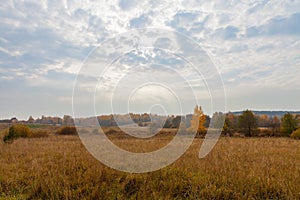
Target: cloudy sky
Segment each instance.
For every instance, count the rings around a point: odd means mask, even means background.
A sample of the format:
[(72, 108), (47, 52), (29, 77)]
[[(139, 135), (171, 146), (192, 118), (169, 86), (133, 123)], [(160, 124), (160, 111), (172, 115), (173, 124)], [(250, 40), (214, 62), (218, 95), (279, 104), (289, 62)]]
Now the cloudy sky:
[[(300, 110), (299, 102), (300, 94), (300, 1), (294, 0), (233, 0), (229, 1), (217, 0), (158, 1), (118, 0), (101, 1), (89, 0), (82, 1), (62, 0), (8, 0), (0, 4), (0, 86), (1, 94), (0, 119), (16, 116), (22, 119), (26, 119), (31, 115), (38, 117), (42, 115), (62, 116), (64, 114), (72, 114), (72, 95), (74, 82), (77, 74), (80, 70), (83, 61), (92, 50), (102, 42), (110, 38), (136, 28), (145, 28), (149, 27), (176, 31), (183, 34), (197, 42), (207, 54), (218, 70), (223, 80), (227, 98), (227, 110), (233, 111), (246, 109), (265, 110)], [(138, 99), (142, 96), (157, 91), (161, 91), (165, 89), (152, 87), (139, 90), (132, 99)], [(114, 112), (124, 112), (118, 109)], [(208, 101), (209, 95), (203, 102)], [(183, 94), (179, 90), (177, 95)], [(189, 112), (187, 108), (182, 112)]]

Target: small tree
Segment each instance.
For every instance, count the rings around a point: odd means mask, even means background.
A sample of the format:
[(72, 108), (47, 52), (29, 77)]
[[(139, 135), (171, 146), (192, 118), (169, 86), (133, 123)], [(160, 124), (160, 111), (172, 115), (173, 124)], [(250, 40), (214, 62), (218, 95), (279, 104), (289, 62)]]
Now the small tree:
[(32, 133), (29, 127), (21, 124), (16, 124), (14, 125), (13, 125), (9, 128), (8, 133), (8, 134), (4, 136), (3, 141), (6, 142), (10, 142), (17, 138), (22, 137), (31, 137)]
[(244, 111), (243, 111), (242, 115), (239, 116), (239, 119), (238, 124), (241, 132), (245, 134), (245, 136), (250, 137), (254, 135), (257, 130), (257, 120), (255, 116), (252, 111), (248, 110)]
[(257, 116), (257, 118), (258, 122), (257, 122), (259, 127), (269, 127), (271, 126), (271, 122), (272, 122), (268, 115), (264, 114), (260, 116)]
[(274, 136), (278, 134), (280, 129), (280, 119), (276, 116), (274, 116), (271, 120), (271, 124), (270, 124), (272, 131), (272, 135)]
[(206, 133), (205, 123), (206, 121), (206, 117), (203, 112), (201, 106), (200, 107), (196, 106), (194, 109), (194, 114), (192, 116), (191, 123), (190, 123), (191, 125), (189, 130), (198, 134), (202, 135)]
[(31, 124), (34, 123), (34, 119), (31, 115), (27, 121), (27, 122)]
[(226, 116), (224, 123), (223, 130), (222, 128), (222, 133), (223, 135), (232, 136), (233, 134), (233, 129), (232, 124), (229, 118)]
[(229, 113), (226, 114), (225, 123), (227, 125), (228, 125), (230, 132), (228, 133), (232, 136), (234, 132), (236, 132), (238, 128), (238, 126), (239, 116), (234, 115), (234, 114), (229, 112)]
[(295, 116), (289, 113), (286, 113), (281, 119), (281, 126), (280, 128), (281, 132), (287, 135), (289, 135), (298, 128), (299, 121), (297, 116)]

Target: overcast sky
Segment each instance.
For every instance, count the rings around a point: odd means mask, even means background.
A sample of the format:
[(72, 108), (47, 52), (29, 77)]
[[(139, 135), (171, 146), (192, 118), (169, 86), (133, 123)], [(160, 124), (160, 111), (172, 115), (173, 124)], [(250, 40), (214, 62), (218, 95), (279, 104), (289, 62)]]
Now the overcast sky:
[[(74, 81), (83, 61), (91, 50), (107, 39), (132, 29), (151, 27), (177, 31), (196, 41), (208, 55), (217, 68), (223, 80), (227, 98), (227, 111), (231, 111), (247, 109), (264, 110), (300, 110), (299, 102), (300, 94), (300, 0), (233, 0), (229, 1), (217, 0), (208, 1), (204, 0), (171, 1), (155, 0), (151, 1), (129, 0), (88, 1), (58, 0), (24, 0), (20, 1), (8, 0), (0, 4), (0, 90), (1, 94), (0, 115), (1, 119), (15, 116), (22, 119), (26, 119), (31, 115), (36, 118), (42, 115), (61, 116), (65, 114), (72, 114), (72, 94)], [(139, 99), (139, 95), (153, 94), (154, 90), (160, 95), (164, 89), (152, 87), (140, 90), (131, 99)], [(117, 106), (114, 112), (125, 112)], [(208, 102), (209, 96), (203, 99), (203, 105)], [(140, 111), (137, 104), (133, 110)], [(182, 112), (189, 112), (187, 107)], [(190, 113), (194, 105), (190, 105)], [(184, 93), (177, 91), (179, 96)]]

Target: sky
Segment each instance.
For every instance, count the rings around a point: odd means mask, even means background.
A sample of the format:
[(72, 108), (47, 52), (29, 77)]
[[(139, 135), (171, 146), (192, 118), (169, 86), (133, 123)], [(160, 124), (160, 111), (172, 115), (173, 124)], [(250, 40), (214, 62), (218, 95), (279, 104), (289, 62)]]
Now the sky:
[[(119, 35), (125, 34), (135, 29), (152, 28), (179, 33), (191, 39), (202, 48), (205, 59), (210, 61), (218, 72), (223, 82), (226, 96), (226, 111), (234, 111), (247, 109), (260, 110), (300, 110), (300, 0), (233, 0), (229, 1), (215, 0), (158, 1), (118, 0), (101, 1), (89, 0), (80, 1), (66, 0), (19, 0), (21, 1), (9, 0), (0, 4), (0, 119), (15, 117), (26, 120), (31, 115), (36, 118), (42, 115), (53, 116), (73, 115), (72, 98), (76, 77), (83, 72), (84, 61), (89, 61), (101, 55), (102, 44)], [(204, 106), (204, 111), (211, 112), (218, 108), (210, 109), (211, 98), (209, 90), (205, 86), (205, 78), (191, 73), (191, 69), (184, 64), (180, 65), (182, 61), (172, 54), (165, 55), (166, 51), (160, 52), (155, 49), (135, 51), (120, 57), (103, 76), (95, 73), (90, 78), (102, 77), (100, 84), (93, 93), (95, 97), (96, 114), (109, 113), (112, 109), (106, 109), (109, 104), (114, 105), (113, 112), (118, 113), (134, 112), (148, 112), (191, 113), (196, 102)], [(186, 89), (187, 83), (192, 84), (199, 101), (193, 101), (192, 90)], [(83, 105), (78, 111), (78, 115), (90, 115)], [(181, 67), (179, 71), (173, 71), (177, 65)], [(77, 97), (81, 99), (84, 93), (79, 93)], [(147, 85), (152, 80), (155, 84)], [(108, 100), (113, 95), (113, 101)], [(142, 64), (148, 65), (143, 69)], [(179, 84), (181, 79), (184, 84)], [(163, 84), (157, 83), (164, 80)]]

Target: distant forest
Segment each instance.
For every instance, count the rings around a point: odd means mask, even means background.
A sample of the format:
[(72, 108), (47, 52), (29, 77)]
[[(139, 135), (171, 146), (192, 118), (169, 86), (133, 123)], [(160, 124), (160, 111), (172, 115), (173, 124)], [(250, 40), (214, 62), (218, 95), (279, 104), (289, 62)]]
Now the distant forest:
[[(287, 113), (298, 115), (300, 115), (300, 111), (252, 111), (254, 114), (259, 116), (263, 115), (267, 115), (268, 117), (272, 117), (276, 116), (281, 118), (281, 117)], [(242, 111), (237, 111), (233, 112), (230, 112), (236, 115), (240, 115), (244, 112)]]
[[(196, 106), (193, 114), (189, 114), (184, 116), (176, 116), (172, 115), (166, 116), (162, 116), (154, 114), (135, 114), (131, 113), (127, 114), (118, 114), (104, 115), (96, 117), (84, 118), (78, 118), (74, 123), (74, 119), (70, 116), (66, 115), (62, 118), (56, 117), (47, 117), (43, 116), (40, 118), (34, 119), (30, 116), (28, 120), (19, 121), (15, 118), (4, 120), (0, 120), (0, 123), (4, 123), (39, 124), (43, 124), (59, 126), (74, 126), (75, 122), (79, 126), (88, 126), (100, 124), (103, 127), (109, 127), (133, 125), (141, 127), (154, 126), (165, 128), (179, 128), (182, 124), (186, 129), (188, 131), (196, 131), (197, 135), (201, 137), (205, 135), (210, 124), (211, 117), (203, 113), (202, 108), (197, 106)], [(230, 112), (225, 114), (219, 113), (215, 113), (212, 117), (216, 115), (222, 115), (225, 119), (224, 125), (222, 131), (222, 135), (227, 136), (236, 136), (247, 137), (258, 136), (262, 137), (279, 136), (291, 136), (295, 132), (300, 132), (299, 126), (300, 122), (300, 112), (276, 111), (258, 111), (244, 110), (246, 111)]]

